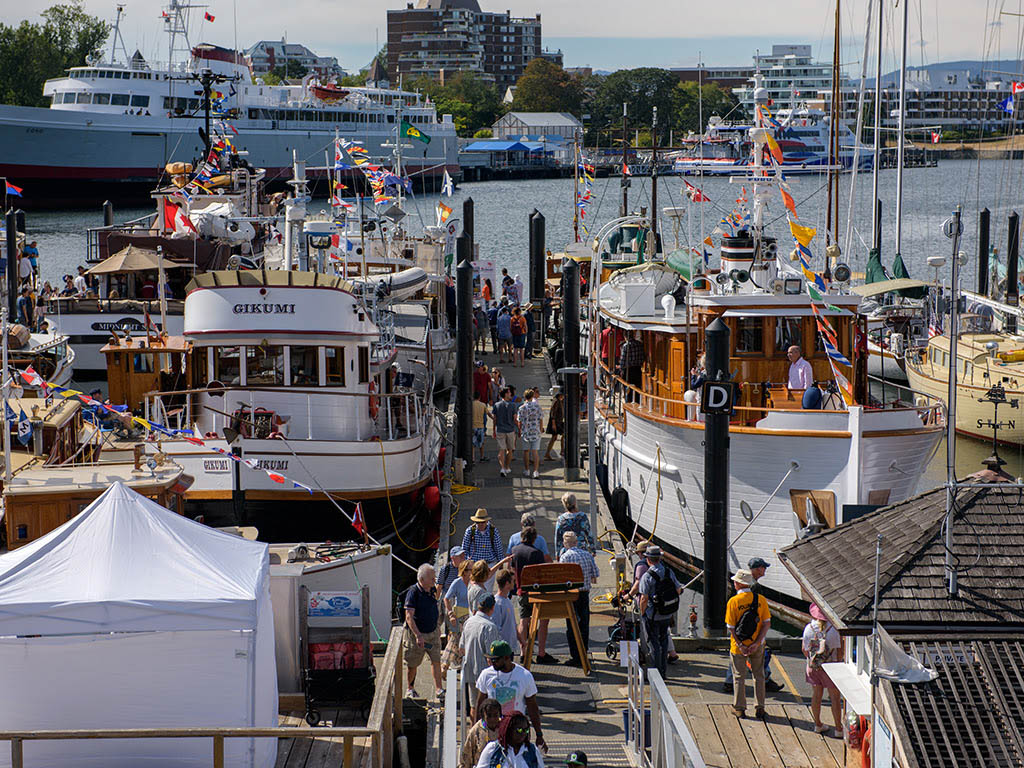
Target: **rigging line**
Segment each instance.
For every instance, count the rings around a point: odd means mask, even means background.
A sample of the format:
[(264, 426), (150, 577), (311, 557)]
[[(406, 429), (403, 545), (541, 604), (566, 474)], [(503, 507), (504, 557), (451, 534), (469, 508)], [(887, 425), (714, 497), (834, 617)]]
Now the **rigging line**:
[(747, 524), (732, 541), (729, 545), (730, 549), (734, 546), (766, 509), (768, 505), (782, 487), (791, 474), (800, 467), (796, 462), (790, 462), (790, 468), (786, 473), (758, 511)]
[(440, 537), (432, 544), (422, 548), (413, 547), (403, 539), (400, 533), (399, 528), (395, 520), (390, 497), (390, 488), (387, 480), (386, 467), (386, 460), (383, 441), (380, 441), (382, 468), (385, 490), (385, 496), (390, 517), (398, 540), (408, 549), (413, 552), (423, 552), (435, 549), (440, 542)]
[(652, 479), (656, 469), (660, 474), (660, 444), (657, 448), (658, 454), (658, 461), (656, 466), (652, 465), (651, 469), (648, 475), (648, 480), (644, 491), (644, 495), (637, 513), (636, 523), (630, 540), (635, 539), (639, 526), (639, 522), (643, 507), (646, 502), (647, 496), (651, 487), (651, 479)]

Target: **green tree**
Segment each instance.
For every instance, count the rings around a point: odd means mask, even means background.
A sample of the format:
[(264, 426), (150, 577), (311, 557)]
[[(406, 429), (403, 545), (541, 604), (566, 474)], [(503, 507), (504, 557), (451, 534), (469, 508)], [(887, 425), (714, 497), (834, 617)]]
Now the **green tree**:
[(488, 128), (482, 128), (473, 133), (473, 138), (484, 139), (488, 139), (493, 137), (493, 133), (492, 129)]
[[(309, 72), (308, 68), (299, 62), (290, 62), (286, 64), (280, 64), (271, 69), (262, 79), (269, 84), (278, 84), (283, 83), (287, 80), (303, 79)], [(274, 78), (274, 83), (267, 80), (268, 77)]]
[(530, 62), (517, 82), (513, 107), (517, 111), (540, 112), (566, 112), (578, 116), (583, 100), (583, 89), (581, 81), (565, 72), (563, 68), (547, 60), (539, 58)]
[(700, 86), (695, 82), (687, 82), (676, 85), (676, 104), (674, 112), (673, 126), (676, 132), (702, 132), (705, 127), (699, 124), (702, 111), (705, 125), (709, 116), (718, 115), (724, 119), (741, 120), (745, 115), (736, 98), (730, 91), (724, 90), (716, 83)]
[(601, 82), (590, 106), (591, 119), (595, 127), (599, 128), (621, 123), (622, 103), (628, 104), (629, 122), (634, 128), (651, 124), (654, 106), (659, 110), (659, 141), (667, 138), (677, 104), (676, 89), (678, 78), (666, 70), (655, 68), (639, 68), (631, 70), (621, 70), (608, 76)]
[(434, 104), (439, 115), (451, 114), (458, 135), (462, 137), (470, 137), (480, 129), (489, 129), (500, 115), (504, 112), (501, 97), (496, 87), (471, 72), (460, 72), (443, 84), (426, 76), (404, 82), (406, 89), (416, 91), (429, 97)]
[(10, 26), (0, 23), (0, 102), (28, 106), (46, 106), (42, 92), (44, 83), (48, 79), (62, 76), (68, 68), (84, 65), (89, 58), (99, 53), (109, 33), (109, 24), (82, 11), (81, 0), (74, 0), (70, 3), (55, 5), (44, 11), (42, 24), (23, 20), (18, 26)]

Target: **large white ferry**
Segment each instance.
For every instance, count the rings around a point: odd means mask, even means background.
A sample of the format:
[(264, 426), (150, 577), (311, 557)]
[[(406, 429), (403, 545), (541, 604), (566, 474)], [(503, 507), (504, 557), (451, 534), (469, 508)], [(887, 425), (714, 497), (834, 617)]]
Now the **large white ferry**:
[(232, 124), (238, 129), (237, 146), (252, 164), (266, 170), (268, 179), (289, 177), (294, 156), (320, 166), (337, 136), (362, 143), (371, 161), (385, 163), (393, 151), (382, 146), (393, 141), (396, 123), (405, 120), (430, 139), (405, 153), (404, 170), (414, 182), (441, 180), (445, 171), (457, 179), (459, 168), (455, 127), (450, 115), (438, 116), (433, 104), (421, 94), (392, 88), (382, 79), (364, 87), (336, 88), (307, 77), (301, 85), (268, 85), (254, 78), (242, 54), (211, 44), (188, 44), (188, 4), (171, 0), (164, 17), (171, 50), (188, 54), (187, 60), (175, 65), (172, 55), (160, 67), (149, 63), (138, 51), (126, 62), (100, 62), (70, 69), (65, 77), (48, 80), (43, 88), (50, 108), (0, 105), (0, 175), (31, 191), (32, 198), (43, 196), (82, 199), (103, 199), (103, 182), (136, 183), (148, 191), (161, 177), (167, 162), (191, 162), (205, 153), (199, 130), (206, 122), (201, 87), (194, 78), (205, 70), (228, 79), (216, 85), (218, 113), (232, 115)]

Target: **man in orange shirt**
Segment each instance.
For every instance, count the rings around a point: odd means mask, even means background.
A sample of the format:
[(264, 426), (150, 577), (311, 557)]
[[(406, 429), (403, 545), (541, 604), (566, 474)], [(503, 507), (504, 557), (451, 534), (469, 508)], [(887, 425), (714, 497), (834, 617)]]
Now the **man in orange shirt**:
[(745, 717), (746, 691), (745, 683), (748, 660), (754, 680), (756, 704), (755, 717), (765, 719), (765, 684), (764, 663), (765, 641), (770, 624), (770, 613), (765, 598), (751, 591), (754, 581), (751, 571), (741, 568), (732, 577), (737, 594), (729, 600), (726, 610), (726, 624), (730, 634), (731, 660), (734, 672), (733, 685), (733, 712), (738, 717)]

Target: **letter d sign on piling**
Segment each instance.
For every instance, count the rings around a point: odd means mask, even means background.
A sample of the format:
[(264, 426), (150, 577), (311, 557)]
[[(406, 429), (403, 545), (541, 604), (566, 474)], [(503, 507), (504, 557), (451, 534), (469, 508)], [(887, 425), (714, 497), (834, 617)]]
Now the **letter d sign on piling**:
[(706, 381), (702, 387), (702, 392), (700, 408), (703, 414), (731, 414), (733, 399), (733, 382), (714, 382)]

